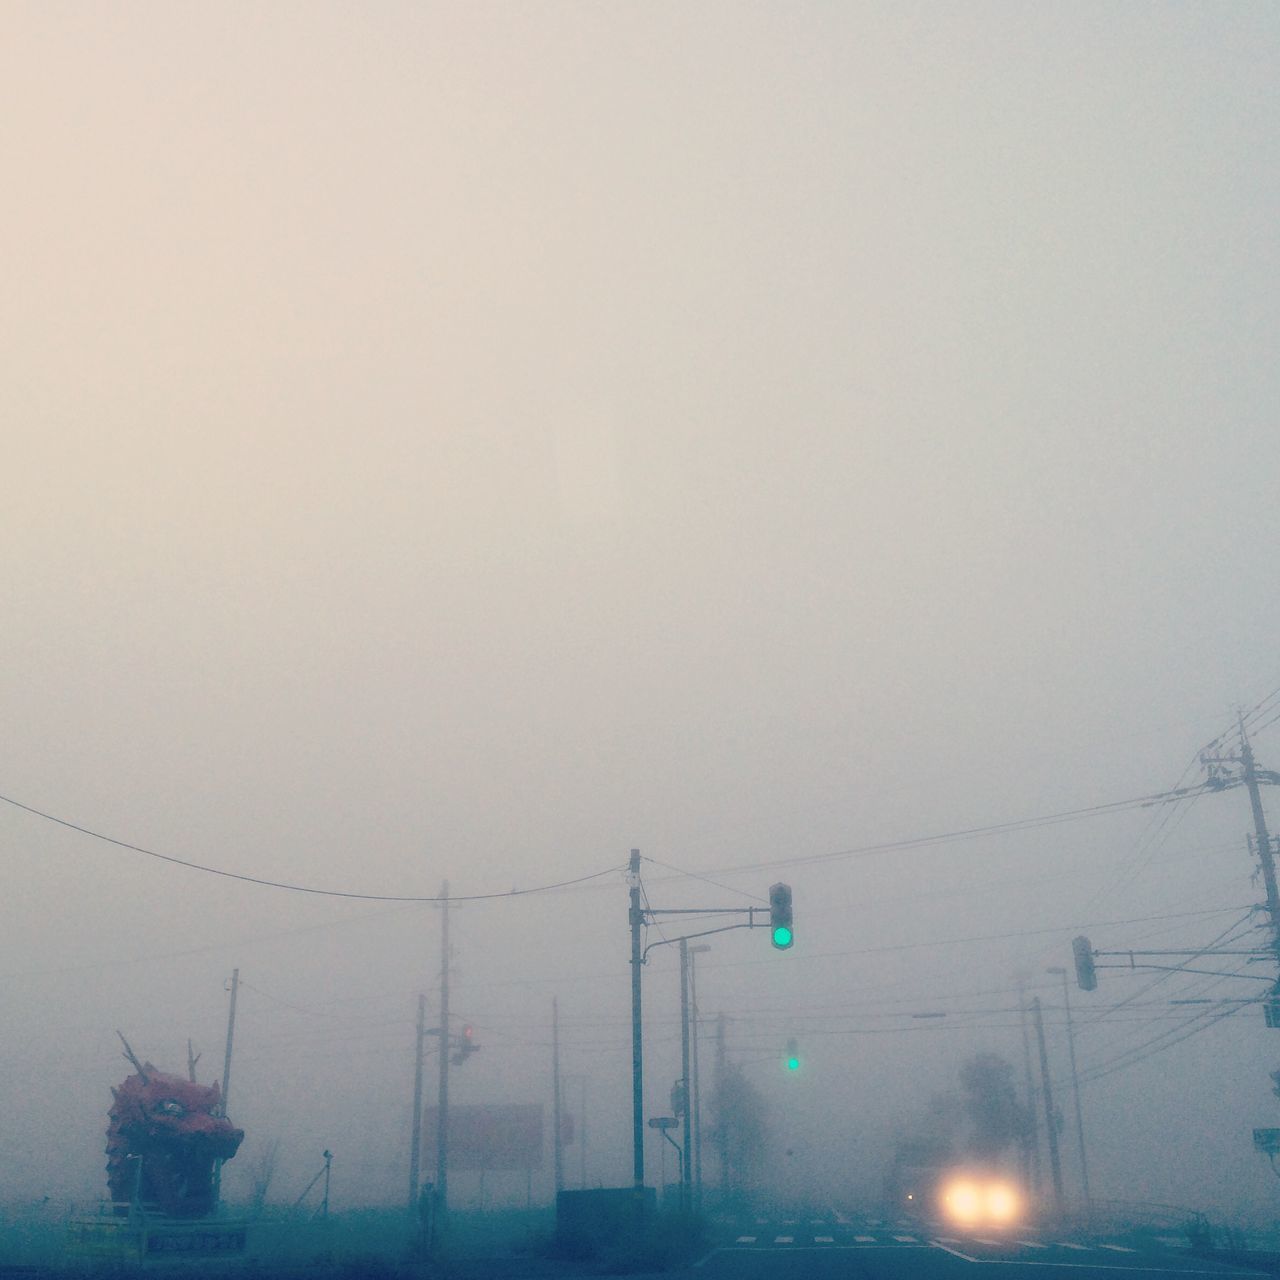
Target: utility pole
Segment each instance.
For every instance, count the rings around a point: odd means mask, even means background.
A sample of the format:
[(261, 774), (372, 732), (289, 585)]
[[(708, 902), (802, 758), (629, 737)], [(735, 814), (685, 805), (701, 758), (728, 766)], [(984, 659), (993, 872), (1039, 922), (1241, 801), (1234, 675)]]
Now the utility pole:
[(580, 1173), (580, 1187), (585, 1190), (587, 1186), (587, 1171), (586, 1154), (587, 1132), (586, 1104), (587, 1088), (587, 1076), (584, 1074), (579, 1077), (580, 1091), (579, 1134), (578, 1133)]
[(422, 1096), (424, 1065), (425, 996), (419, 993), (416, 1032), (415, 1074), (414, 1081), (409, 1190), (409, 1210), (412, 1215), (417, 1212), (419, 1188), (422, 1120)]
[(226, 1116), (227, 1101), (229, 1090), (239, 977), (239, 971), (237, 967), (233, 972), (230, 990), (230, 1003), (221, 1088), (221, 1114)]
[(448, 1094), (450, 1053), (449, 1000), (449, 883), (445, 881), (441, 891), (442, 929), (442, 947), (439, 1046), (439, 1071), (436, 1144), (437, 1148), (436, 1199), (437, 1214), (442, 1221), (447, 1211), (447, 1190)]
[(633, 1180), (637, 1216), (643, 1211), (644, 1169), (643, 1065), (642, 1060), (641, 976), (642, 972), (641, 930), (643, 921), (640, 886), (640, 854), (638, 849), (631, 849), (630, 855), (628, 881), (630, 886), (629, 920), (631, 934), (632, 1058), (633, 1164)]
[(1082, 1110), (1077, 1065), (1074, 1043), (1074, 1036), (1067, 971), (1064, 967), (1052, 967), (1047, 969), (1048, 973), (1061, 975), (1063, 982), (1067, 1032), (1081, 1176), (1082, 1192), (1085, 1204), (1086, 1214), (1091, 1214), (1091, 1198), (1083, 1129)]
[(699, 1043), (699, 1012), (696, 988), (696, 954), (708, 952), (711, 948), (707, 945), (699, 945), (688, 949), (691, 957), (690, 970), (690, 995), (692, 1019), (692, 1078), (694, 1211), (700, 1215), (702, 1209), (702, 1143), (700, 1110)]
[(1061, 1214), (1063, 1207), (1063, 1183), (1057, 1136), (1056, 1119), (1053, 1104), (1049, 1068), (1040, 1001), (1037, 996), (1031, 1001), (1038, 1042), (1042, 1081), (1042, 1090), (1056, 1210)]
[(552, 1023), (553, 1108), (554, 1138), (554, 1186), (557, 1194), (564, 1189), (563, 1153), (562, 1102), (560, 1066), (558, 1008), (558, 998), (553, 996)]
[(1036, 1120), (1037, 1094), (1033, 1077), (1027, 1017), (1027, 1007), (1024, 983), (1024, 976), (1020, 974), (1018, 978), (1019, 1007), (1024, 1064), (1024, 1073), (1027, 1111), (1031, 1122), (1023, 1143), (1024, 1166), (1028, 1192), (1034, 1197), (1038, 1194), (1040, 1183), (1040, 1167), (1038, 1137), (1038, 1124)]
[(721, 1012), (717, 1017), (716, 1030), (716, 1080), (717, 1098), (716, 1115), (717, 1119), (716, 1132), (720, 1178), (720, 1195), (722, 1204), (727, 1197), (729, 1182), (729, 1153), (728, 1124), (725, 1112), (725, 1089), (727, 1077), (726, 1030), (726, 1016)]
[(689, 977), (689, 956), (687, 938), (681, 937), (679, 941), (681, 992), (681, 1043), (683, 1110), (683, 1142), (681, 1156), (681, 1184), (680, 1203), (682, 1212), (688, 1213), (691, 1206), (692, 1170), (692, 1104), (690, 1078), (691, 1063)]
[[(1219, 790), (1242, 782), (1248, 791), (1255, 828), (1254, 841), (1266, 892), (1266, 904), (1271, 933), (1270, 947), (1277, 965), (1277, 979), (1264, 1006), (1266, 1025), (1273, 1028), (1280, 1027), (1280, 890), (1278, 890), (1273, 843), (1268, 831), (1259, 786), (1261, 781), (1280, 785), (1280, 775), (1272, 771), (1258, 769), (1241, 715), (1238, 720), (1240, 737), (1240, 752), (1238, 756), (1201, 754), (1200, 761), (1206, 772), (1208, 787)], [(1240, 765), (1240, 775), (1237, 780), (1224, 767), (1231, 765)]]
[[(219, 1114), (225, 1118), (227, 1112), (227, 1101), (229, 1090), (239, 978), (239, 970), (237, 966), (233, 971), (230, 989), (230, 1002), (219, 1106)], [(220, 1180), (223, 1161), (218, 1159), (215, 1163), (213, 1182), (213, 1199), (215, 1206), (220, 1198)]]
[(1262, 805), (1255, 759), (1241, 719), (1240, 724), (1241, 748), (1241, 761), (1244, 783), (1248, 791), (1254, 820), (1257, 851), (1261, 866), (1267, 897), (1267, 908), (1272, 931), (1273, 946), (1280, 964), (1280, 890), (1278, 892), (1274, 855)]

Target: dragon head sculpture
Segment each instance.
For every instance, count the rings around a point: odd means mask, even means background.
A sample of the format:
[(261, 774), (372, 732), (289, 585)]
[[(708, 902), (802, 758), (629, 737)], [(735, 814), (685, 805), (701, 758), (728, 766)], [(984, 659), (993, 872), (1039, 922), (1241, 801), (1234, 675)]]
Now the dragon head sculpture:
[(176, 1217), (199, 1217), (208, 1214), (214, 1206), (214, 1162), (234, 1157), (245, 1134), (219, 1113), (220, 1090), (217, 1084), (203, 1085), (157, 1070), (150, 1062), (140, 1063), (129, 1054), (137, 1070), (113, 1091), (106, 1145), (108, 1183), (113, 1201), (119, 1204), (137, 1200), (155, 1205), (165, 1214)]

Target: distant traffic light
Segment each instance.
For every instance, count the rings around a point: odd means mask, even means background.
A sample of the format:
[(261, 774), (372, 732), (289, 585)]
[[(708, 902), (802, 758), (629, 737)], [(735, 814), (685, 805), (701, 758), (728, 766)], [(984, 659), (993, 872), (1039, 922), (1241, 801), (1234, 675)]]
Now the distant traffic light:
[(1095, 990), (1097, 986), (1096, 972), (1091, 945), (1088, 938), (1082, 935), (1074, 938), (1072, 943), (1078, 984), (1081, 989), (1087, 991)]
[(462, 1065), (470, 1055), (478, 1050), (480, 1046), (474, 1043), (474, 1029), (469, 1023), (461, 1027), (460, 1035), (455, 1044), (455, 1050), (450, 1059), (454, 1065)]
[(797, 1041), (793, 1038), (788, 1040), (785, 1061), (785, 1067), (788, 1072), (796, 1072), (800, 1070), (801, 1062)]
[(782, 883), (776, 883), (769, 888), (771, 943), (777, 949), (788, 949), (793, 945), (794, 937), (792, 925), (792, 891), (789, 885)]

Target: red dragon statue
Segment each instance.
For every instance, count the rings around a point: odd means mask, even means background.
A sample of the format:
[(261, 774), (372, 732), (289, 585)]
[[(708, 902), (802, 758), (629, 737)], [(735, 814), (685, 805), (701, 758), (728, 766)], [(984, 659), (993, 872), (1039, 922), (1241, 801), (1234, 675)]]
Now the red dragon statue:
[(214, 1162), (232, 1159), (244, 1138), (243, 1130), (235, 1128), (220, 1112), (220, 1090), (218, 1084), (204, 1085), (159, 1071), (149, 1062), (141, 1063), (121, 1035), (135, 1071), (113, 1090), (106, 1144), (108, 1185), (115, 1204), (144, 1203), (171, 1217), (195, 1218), (207, 1215), (214, 1208)]

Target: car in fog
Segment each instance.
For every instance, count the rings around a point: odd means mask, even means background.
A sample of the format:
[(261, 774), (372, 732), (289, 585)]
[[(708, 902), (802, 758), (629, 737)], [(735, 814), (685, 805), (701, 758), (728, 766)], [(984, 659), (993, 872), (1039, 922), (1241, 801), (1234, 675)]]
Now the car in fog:
[(893, 1208), (931, 1219), (939, 1218), (955, 1226), (993, 1228), (1012, 1226), (1024, 1221), (1029, 1207), (1025, 1195), (1014, 1180), (998, 1170), (948, 1165), (944, 1166), (901, 1167), (894, 1172)]

